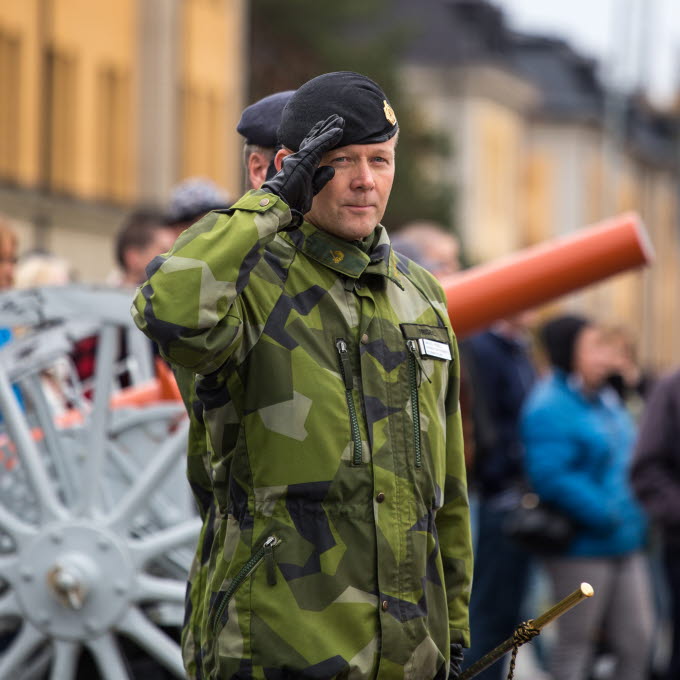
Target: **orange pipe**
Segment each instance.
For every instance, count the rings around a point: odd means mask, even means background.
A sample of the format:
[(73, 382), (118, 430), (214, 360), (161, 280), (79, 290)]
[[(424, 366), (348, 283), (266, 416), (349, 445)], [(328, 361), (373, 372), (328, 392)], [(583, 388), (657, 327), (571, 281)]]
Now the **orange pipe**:
[(623, 271), (651, 263), (653, 259), (653, 248), (643, 224), (636, 213), (629, 212), (590, 226), (574, 234), (547, 242), (445, 278), (441, 281), (447, 297), (448, 310), (453, 328), (458, 338), (464, 337), (498, 320), (532, 308)]

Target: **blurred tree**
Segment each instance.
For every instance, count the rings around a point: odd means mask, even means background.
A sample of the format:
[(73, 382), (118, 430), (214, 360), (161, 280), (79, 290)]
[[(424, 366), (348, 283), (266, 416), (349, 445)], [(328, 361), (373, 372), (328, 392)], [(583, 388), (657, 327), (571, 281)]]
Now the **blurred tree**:
[(396, 25), (390, 20), (389, 0), (342, 0), (338, 2), (310, 2), (306, 0), (250, 0), (250, 88), (248, 100), (252, 102), (275, 91), (294, 89), (311, 78), (324, 72), (350, 70), (362, 73), (378, 82), (388, 94), (399, 119), (400, 131), (395, 181), (388, 209), (383, 222), (392, 229), (414, 219), (431, 219), (451, 228), (453, 188), (438, 182), (432, 171), (451, 153), (441, 134), (425, 128), (408, 101), (408, 97), (400, 88), (398, 76), (399, 58), (408, 44), (410, 27)]

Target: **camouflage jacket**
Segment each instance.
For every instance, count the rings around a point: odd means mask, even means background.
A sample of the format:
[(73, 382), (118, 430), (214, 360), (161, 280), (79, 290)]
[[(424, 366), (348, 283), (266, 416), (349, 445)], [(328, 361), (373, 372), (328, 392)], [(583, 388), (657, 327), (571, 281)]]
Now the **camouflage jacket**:
[(471, 547), (458, 395), (458, 353), (441, 288), (432, 276), (391, 250), (384, 228), (377, 226), (370, 252), (306, 224), (290, 229), (290, 210), (278, 197), (258, 190), (245, 195), (229, 210), (210, 213), (180, 237), (170, 254), (154, 259), (132, 305), (136, 324), (155, 341), (182, 377), (185, 392), (193, 381), (200, 408), (193, 411), (188, 474), (205, 520), (186, 602), (188, 621), (183, 638), (185, 660), (190, 676), (223, 680), (252, 678), (445, 679), (448, 675), (449, 641), (469, 644), (467, 613), (471, 576)]

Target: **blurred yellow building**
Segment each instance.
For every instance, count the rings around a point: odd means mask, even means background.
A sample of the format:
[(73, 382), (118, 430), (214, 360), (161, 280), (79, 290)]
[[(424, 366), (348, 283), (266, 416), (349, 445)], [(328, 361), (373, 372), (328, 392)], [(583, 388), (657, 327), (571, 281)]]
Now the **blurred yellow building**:
[(243, 106), (246, 85), (245, 46), (246, 0), (118, 0), (109, 3), (86, 0), (0, 0), (0, 212), (12, 218), (20, 234), (22, 252), (38, 246), (70, 259), (83, 281), (102, 281), (113, 266), (112, 239), (126, 211), (135, 205), (163, 205), (173, 184), (188, 176), (207, 176), (233, 195), (241, 189), (240, 142), (235, 128)]
[(567, 309), (583, 312), (605, 322), (625, 325), (637, 338), (644, 363), (660, 369), (680, 364), (680, 251), (677, 117), (656, 112), (635, 97), (617, 97), (606, 91), (598, 79), (596, 65), (559, 40), (511, 32), (499, 10), (484, 0), (459, 0), (449, 4), (431, 0), (415, 3), (397, 0), (402, 21), (409, 26), (413, 39), (402, 68), (402, 81), (426, 126), (449, 136), (452, 156), (444, 162), (433, 158), (432, 173), (455, 188), (456, 198), (452, 223), (456, 225), (471, 263), (487, 262), (527, 246), (574, 232), (583, 227), (631, 209), (639, 213), (649, 232), (657, 256), (653, 267), (622, 275), (562, 299), (541, 313)]

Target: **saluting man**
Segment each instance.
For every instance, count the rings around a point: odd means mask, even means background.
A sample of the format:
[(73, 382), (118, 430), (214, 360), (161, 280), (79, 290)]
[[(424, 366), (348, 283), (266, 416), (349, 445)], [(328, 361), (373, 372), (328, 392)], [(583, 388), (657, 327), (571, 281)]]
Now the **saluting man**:
[(190, 460), (188, 476), (200, 480), (201, 495), (207, 482), (218, 518), (202, 533), (206, 566), (200, 578), (201, 604), (188, 603), (198, 677), (216, 679), (328, 678), (441, 680), (458, 677), (463, 647), (469, 645), (468, 614), (472, 555), (458, 397), (458, 354), (441, 287), (429, 273), (393, 251), (381, 222), (393, 184), (398, 123), (385, 93), (369, 78), (349, 71), (319, 75), (297, 90), (283, 111), (275, 160), (277, 174), (226, 210), (212, 212), (180, 236), (171, 252), (154, 260), (132, 306), (135, 322), (156, 341), (168, 361), (193, 372), (209, 443), (204, 460)]

